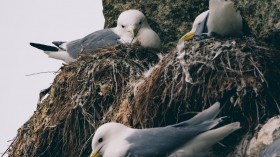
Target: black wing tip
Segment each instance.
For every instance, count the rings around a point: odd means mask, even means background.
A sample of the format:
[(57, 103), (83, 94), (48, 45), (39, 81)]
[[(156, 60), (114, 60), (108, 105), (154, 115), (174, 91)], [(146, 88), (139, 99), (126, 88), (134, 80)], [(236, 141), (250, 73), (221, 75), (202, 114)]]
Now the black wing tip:
[(51, 43), (58, 47), (60, 47), (60, 45), (65, 44), (63, 43), (67, 43), (63, 41), (54, 41)]
[(31, 46), (39, 49), (45, 51), (58, 51), (59, 49), (55, 47), (41, 44), (37, 43), (30, 42), (30, 44)]
[(44, 46), (42, 44), (30, 42), (30, 45), (33, 47), (40, 49), (39, 47)]
[(34, 47), (39, 43), (36, 43), (30, 42), (30, 45)]

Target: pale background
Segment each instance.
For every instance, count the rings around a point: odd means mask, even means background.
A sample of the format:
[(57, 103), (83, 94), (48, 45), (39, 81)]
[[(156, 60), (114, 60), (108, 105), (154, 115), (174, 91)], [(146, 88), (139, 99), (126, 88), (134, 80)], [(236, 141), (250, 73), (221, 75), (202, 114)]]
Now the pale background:
[(103, 28), (104, 24), (104, 18), (102, 12), (102, 0), (83, 0), (79, 1), (75, 0), (1, 0), (0, 3), (0, 157), (7, 148), (10, 142), (6, 142), (15, 138), (18, 129), (31, 117), (35, 110), (40, 90), (44, 89), (50, 86), (55, 76), (53, 73), (49, 73), (30, 76), (25, 76), (34, 73), (50, 71), (57, 71), (63, 62), (49, 58), (41, 51), (30, 46), (28, 42), (37, 42), (50, 45), (52, 41), (70, 41), (84, 36), (90, 33)]

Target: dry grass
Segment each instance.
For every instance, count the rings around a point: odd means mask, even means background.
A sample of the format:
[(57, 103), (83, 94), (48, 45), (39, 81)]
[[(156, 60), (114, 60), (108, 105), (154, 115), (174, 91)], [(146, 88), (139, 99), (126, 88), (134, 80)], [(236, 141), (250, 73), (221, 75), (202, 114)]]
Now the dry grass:
[[(235, 39), (225, 40), (221, 39), (211, 40), (203, 42), (190, 42), (185, 44), (185, 54), (181, 55), (180, 61), (176, 51), (171, 51), (159, 62), (156, 51), (144, 49), (118, 46), (100, 50), (92, 53), (88, 49), (76, 62), (62, 67), (53, 84), (49, 96), (39, 105), (37, 110), (32, 117), (18, 132), (17, 138), (10, 151), (9, 156), (87, 156), (91, 150), (90, 146), (92, 134), (99, 125), (111, 121), (117, 121), (136, 128), (142, 128), (168, 125), (185, 120), (209, 106), (216, 101), (221, 101), (224, 106), (222, 115), (230, 116), (232, 121), (240, 121), (243, 129), (224, 142), (227, 147), (222, 152), (226, 153), (233, 149), (235, 143), (240, 139), (242, 134), (255, 127), (261, 120), (279, 113), (280, 91), (280, 85), (279, 81), (280, 75), (280, 54), (275, 50), (267, 48), (266, 46), (251, 39)], [(142, 75), (148, 70), (150, 65), (155, 65), (150, 74)], [(190, 76), (192, 82), (186, 82), (186, 71)]]

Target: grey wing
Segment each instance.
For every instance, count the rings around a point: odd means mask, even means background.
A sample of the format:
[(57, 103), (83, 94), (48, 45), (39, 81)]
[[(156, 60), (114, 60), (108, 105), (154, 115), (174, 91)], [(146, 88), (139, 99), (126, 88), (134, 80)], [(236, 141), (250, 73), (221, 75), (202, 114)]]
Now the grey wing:
[(96, 50), (100, 48), (103, 48), (109, 46), (115, 45), (120, 43), (119, 41), (120, 37), (115, 33), (114, 33), (112, 29), (103, 29), (90, 34), (83, 38), (81, 42), (82, 44), (82, 48), (85, 49)]
[(179, 127), (191, 125), (197, 125), (204, 122), (209, 121), (210, 121), (216, 118), (216, 117), (219, 113), (221, 109), (220, 104), (221, 103), (217, 102), (216, 103), (212, 105), (212, 106), (198, 114), (192, 118), (186, 121), (173, 125), (170, 126), (175, 127)]
[(82, 49), (82, 42), (81, 44), (82, 39), (78, 39), (70, 42), (67, 42), (66, 47), (67, 53), (73, 58), (77, 58)]
[(259, 157), (272, 157), (276, 156), (274, 157), (280, 156), (280, 139), (277, 140), (268, 146), (265, 150), (261, 152)]
[(98, 49), (101, 48), (114, 45), (119, 44), (119, 39), (120, 37), (111, 30), (113, 29), (104, 29), (92, 33), (84, 37), (85, 38), (75, 40), (67, 43), (66, 47), (67, 49), (67, 51), (72, 58), (77, 58), (80, 52), (85, 49), (88, 49), (93, 51)]
[(164, 127), (160, 128), (144, 129), (138, 130), (133, 134), (126, 139), (130, 144), (130, 146), (126, 154), (126, 156), (133, 157), (165, 157), (171, 154), (193, 138), (199, 134), (208, 130), (215, 126), (220, 122), (217, 121), (214, 121), (206, 123), (194, 126), (176, 127)]

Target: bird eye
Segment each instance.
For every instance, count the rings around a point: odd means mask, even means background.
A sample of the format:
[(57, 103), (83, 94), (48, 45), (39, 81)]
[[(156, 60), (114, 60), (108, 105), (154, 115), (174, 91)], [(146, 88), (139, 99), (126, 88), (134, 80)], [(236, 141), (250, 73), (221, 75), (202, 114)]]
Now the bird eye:
[(123, 28), (126, 26), (122, 25), (122, 29)]
[(142, 21), (140, 21), (139, 24), (140, 26), (142, 23)]
[(103, 140), (103, 138), (99, 138), (98, 141), (98, 143), (101, 143)]

